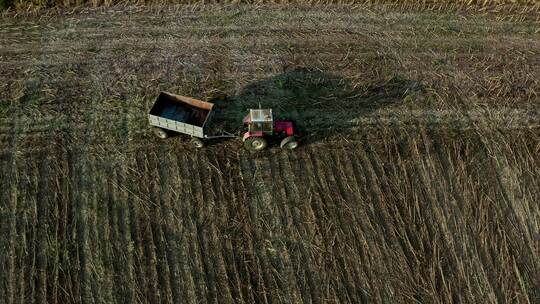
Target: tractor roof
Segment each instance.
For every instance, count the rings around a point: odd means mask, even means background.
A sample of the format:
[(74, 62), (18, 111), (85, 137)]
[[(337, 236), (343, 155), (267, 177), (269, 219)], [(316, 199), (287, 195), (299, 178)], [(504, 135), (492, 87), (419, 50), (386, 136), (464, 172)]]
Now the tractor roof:
[(269, 122), (273, 121), (272, 113), (272, 109), (250, 109), (250, 121), (253, 122)]

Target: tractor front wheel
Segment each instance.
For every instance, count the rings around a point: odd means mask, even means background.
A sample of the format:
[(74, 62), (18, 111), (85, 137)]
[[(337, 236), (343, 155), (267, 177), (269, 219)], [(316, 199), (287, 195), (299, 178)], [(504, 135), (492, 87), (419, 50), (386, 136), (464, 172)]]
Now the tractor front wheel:
[(163, 129), (157, 127), (153, 127), (152, 130), (155, 136), (156, 136), (161, 139), (167, 139), (169, 136), (167, 132)]
[(261, 137), (249, 137), (251, 138), (247, 138), (244, 142), (244, 146), (247, 150), (254, 151), (260, 151), (266, 148), (267, 144), (267, 140)]

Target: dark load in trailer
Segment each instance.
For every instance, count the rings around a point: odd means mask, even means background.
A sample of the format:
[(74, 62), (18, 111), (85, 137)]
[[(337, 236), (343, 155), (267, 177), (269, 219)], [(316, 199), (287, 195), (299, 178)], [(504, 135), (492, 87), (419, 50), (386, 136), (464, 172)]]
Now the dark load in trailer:
[(161, 92), (150, 111), (149, 116), (150, 125), (154, 126), (154, 131), (157, 136), (163, 139), (168, 138), (168, 133), (164, 130), (168, 130), (185, 134), (199, 138), (205, 138), (205, 127), (208, 120), (213, 109), (214, 104), (187, 97), (173, 94), (165, 92)]
[(231, 134), (212, 135), (208, 135), (209, 124), (214, 108), (214, 104), (188, 97), (165, 92), (161, 92), (151, 109), (149, 113), (149, 123), (152, 127), (154, 134), (159, 138), (164, 139), (168, 138), (171, 132), (186, 134), (192, 137), (191, 144), (197, 148), (203, 148), (205, 139), (232, 137), (237, 137)]

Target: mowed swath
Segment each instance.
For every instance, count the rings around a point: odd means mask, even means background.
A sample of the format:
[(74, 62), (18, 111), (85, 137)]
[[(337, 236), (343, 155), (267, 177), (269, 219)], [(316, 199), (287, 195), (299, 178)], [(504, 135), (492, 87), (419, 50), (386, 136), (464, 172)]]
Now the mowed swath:
[[(380, 301), (390, 298), (406, 302), (414, 299), (481, 300), (480, 290), (487, 290), (492, 300), (526, 296), (530, 290), (520, 284), (532, 280), (539, 269), (538, 261), (533, 259), (539, 246), (530, 231), (539, 215), (535, 185), (523, 182), (519, 190), (497, 185), (497, 181), (511, 183), (500, 176), (510, 169), (492, 164), (486, 154), (491, 148), (470, 140), (448, 142), (424, 135), (404, 140), (388, 139), (384, 145), (351, 144), (335, 149), (319, 145), (302, 149), (298, 153), (276, 152), (263, 157), (210, 150), (197, 154), (147, 150), (125, 155), (125, 162), (114, 164), (82, 156), (56, 158), (43, 154), (38, 162), (20, 162), (17, 158), (3, 161), (3, 169), (15, 165), (17, 175), (3, 174), (2, 184), (9, 216), (2, 225), (7, 237), (2, 239), (10, 260), (4, 276), (6, 300), (14, 303), (35, 297), (53, 302), (76, 301), (80, 300), (118, 302), (128, 299), (138, 302), (204, 301), (321, 302), (328, 301), (355, 302), (365, 299)], [(521, 148), (510, 157), (498, 157), (508, 162), (520, 160), (514, 171), (538, 165), (538, 156)], [(524, 170), (518, 173), (522, 181), (535, 181), (539, 172)], [(526, 264), (516, 263), (525, 258)]]

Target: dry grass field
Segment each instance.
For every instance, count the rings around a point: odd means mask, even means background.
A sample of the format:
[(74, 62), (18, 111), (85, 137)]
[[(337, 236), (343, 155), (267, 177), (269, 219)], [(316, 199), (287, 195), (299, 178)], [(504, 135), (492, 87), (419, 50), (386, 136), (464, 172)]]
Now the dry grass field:
[[(524, 303), (540, 303), (540, 26), (534, 13), (513, 16), (433, 11), (403, 12), (386, 7), (318, 6), (195, 6), (141, 7), (83, 9), (28, 15), (5, 14), (0, 20), (0, 303)], [(295, 119), (302, 133), (302, 146), (293, 152), (272, 148), (256, 155), (243, 150), (240, 141), (215, 142), (199, 152), (187, 146), (182, 136), (163, 141), (153, 138), (147, 127), (147, 112), (160, 89), (205, 99), (220, 91), (229, 94), (219, 118), (227, 127), (236, 128), (248, 107), (271, 106), (279, 116)]]

